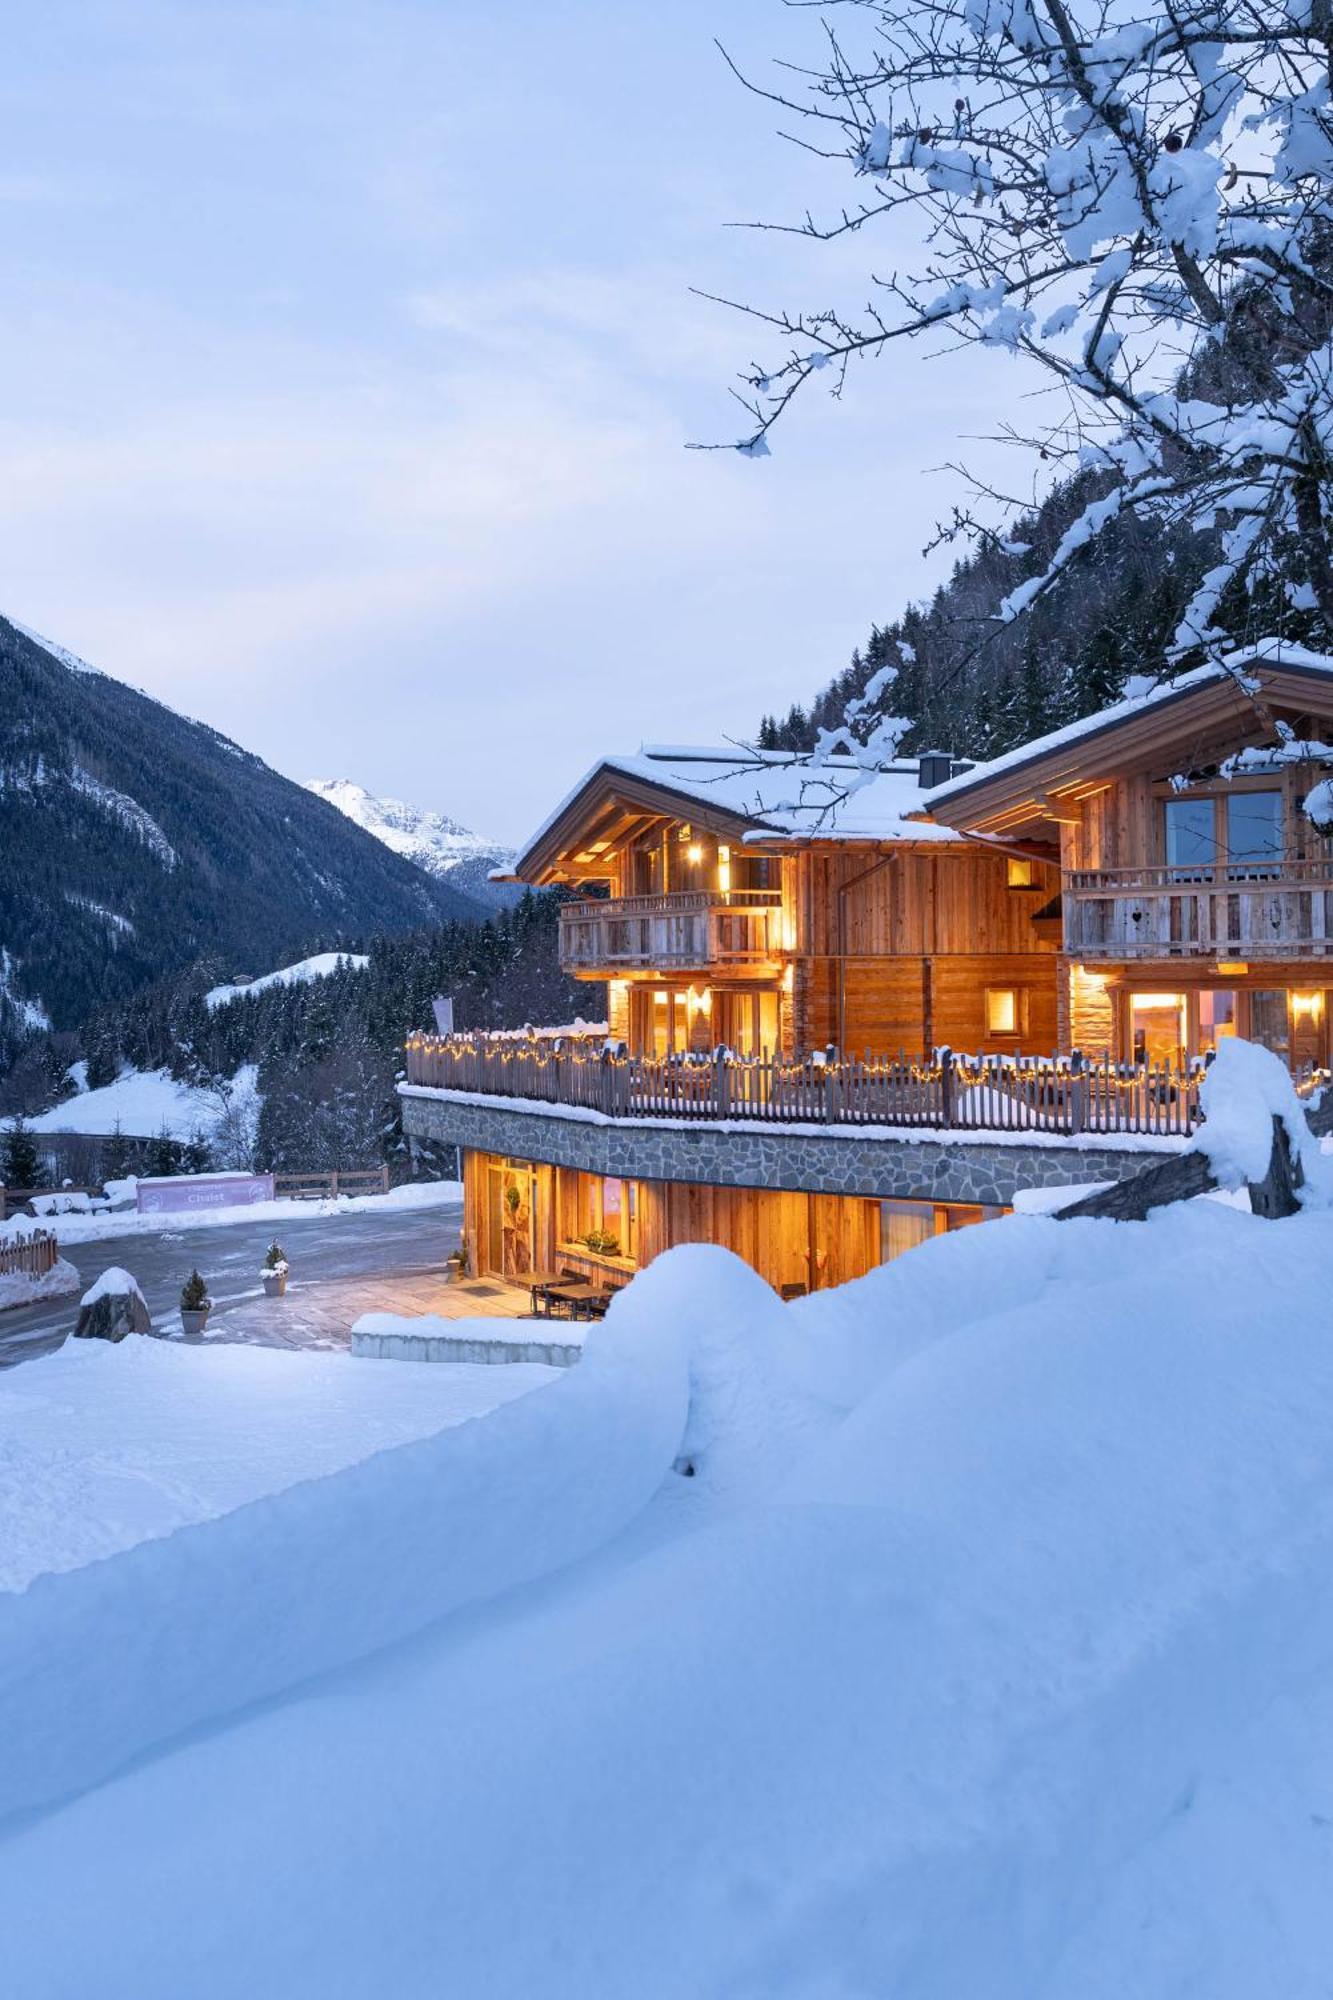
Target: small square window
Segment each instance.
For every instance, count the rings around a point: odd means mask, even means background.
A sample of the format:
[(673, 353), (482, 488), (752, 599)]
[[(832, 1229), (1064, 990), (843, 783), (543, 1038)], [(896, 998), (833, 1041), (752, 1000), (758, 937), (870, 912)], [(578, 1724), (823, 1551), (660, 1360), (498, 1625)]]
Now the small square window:
[(1034, 864), (1032, 860), (1018, 857), (1009, 857), (1007, 863), (1007, 885), (1012, 888), (1031, 888), (1034, 883)]
[(991, 1035), (1014, 1036), (1020, 1032), (1020, 1010), (1018, 989), (1009, 988), (989, 988), (985, 995), (987, 1032)]

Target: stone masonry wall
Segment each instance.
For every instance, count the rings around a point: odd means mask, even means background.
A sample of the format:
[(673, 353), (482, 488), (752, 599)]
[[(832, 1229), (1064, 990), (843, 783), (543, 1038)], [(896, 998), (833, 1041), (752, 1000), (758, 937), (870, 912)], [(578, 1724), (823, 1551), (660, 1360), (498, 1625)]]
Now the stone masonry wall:
[(1008, 1206), (1019, 1189), (1117, 1180), (1142, 1168), (1155, 1155), (1140, 1141), (1134, 1150), (1095, 1143), (1061, 1145), (878, 1137), (853, 1131), (799, 1134), (743, 1125), (686, 1126), (578, 1119), (467, 1096), (407, 1087), (403, 1094), (403, 1121), (407, 1133), (449, 1144), (613, 1177)]

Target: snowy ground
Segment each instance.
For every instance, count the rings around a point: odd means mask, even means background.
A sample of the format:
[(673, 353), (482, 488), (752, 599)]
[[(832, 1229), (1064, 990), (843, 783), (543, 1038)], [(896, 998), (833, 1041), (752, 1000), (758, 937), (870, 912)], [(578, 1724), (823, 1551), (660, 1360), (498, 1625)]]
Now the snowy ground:
[(138, 1336), (117, 1344), (70, 1340), (56, 1352), (0, 1378), (0, 1516), (8, 1525), (0, 1544), (0, 1591), (22, 1590), (39, 1573), (70, 1569), (364, 1459), (383, 1448), (441, 1431), (504, 1403), (554, 1377), (558, 1371), (525, 1365), (406, 1370), (324, 1353), (300, 1354), (247, 1346), (185, 1347)]
[[(260, 1262), (275, 1233), (279, 1233), (293, 1266), (295, 1292), (308, 1282), (384, 1277), (397, 1281), (419, 1271), (442, 1273), (447, 1256), (458, 1247), (462, 1194), (457, 1183), (436, 1183), (419, 1189), (427, 1199), (416, 1205), (394, 1197), (288, 1205), (276, 1224), (267, 1208), (209, 1212), (170, 1217), (116, 1217), (91, 1219), (97, 1226), (91, 1234), (81, 1233), (88, 1218), (56, 1218), (62, 1239), (62, 1257), (77, 1267), (83, 1289), (111, 1264), (126, 1268), (138, 1279), (158, 1325), (177, 1327), (180, 1287), (192, 1268), (199, 1268), (221, 1310), (217, 1329), (225, 1334), (228, 1303), (258, 1294)], [(69, 1300), (57, 1300), (0, 1313), (0, 1368), (50, 1350), (70, 1331), (75, 1316)], [(148, 1222), (164, 1225), (146, 1230), (136, 1225)]]
[[(819, 2000), (1315, 2000), (1333, 1962), (1333, 1384), (1327, 1286), (1333, 1216), (1265, 1223), (1217, 1203), (1197, 1203), (1136, 1226), (1014, 1217), (937, 1239), (856, 1284), (785, 1306), (725, 1251), (671, 1251), (618, 1297), (575, 1370), (484, 1418), (0, 1599), (0, 1698), (21, 1721), (0, 1761), (0, 1918), (8, 1983), (27, 2000), (228, 2000), (249, 1991), (305, 2000), (703, 1996)], [(368, 1364), (423, 1392), (444, 1371)]]
[[(112, 1084), (81, 1092), (29, 1120), (33, 1133), (77, 1133), (108, 1137), (118, 1130), (126, 1136), (152, 1138), (164, 1131), (182, 1142), (197, 1134), (208, 1135), (216, 1128), (226, 1109), (224, 1094), (213, 1088), (187, 1085), (176, 1080), (166, 1068), (153, 1071), (124, 1070)], [(231, 1096), (253, 1096), (258, 1071), (251, 1064), (238, 1071), (229, 1088)]]
[[(89, 1243), (135, 1235), (147, 1236), (198, 1229), (228, 1228), (255, 1223), (274, 1228), (319, 1216), (404, 1214), (457, 1205), (462, 1199), (461, 1181), (425, 1181), (408, 1183), (380, 1195), (329, 1198), (313, 1201), (282, 1197), (269, 1201), (185, 1212), (162, 1211), (140, 1214), (133, 1209), (92, 1213), (72, 1212), (38, 1217), (41, 1228), (55, 1233), (62, 1245)], [(15, 1217), (9, 1224), (0, 1224), (0, 1241), (8, 1234), (16, 1237), (34, 1226), (33, 1221)]]

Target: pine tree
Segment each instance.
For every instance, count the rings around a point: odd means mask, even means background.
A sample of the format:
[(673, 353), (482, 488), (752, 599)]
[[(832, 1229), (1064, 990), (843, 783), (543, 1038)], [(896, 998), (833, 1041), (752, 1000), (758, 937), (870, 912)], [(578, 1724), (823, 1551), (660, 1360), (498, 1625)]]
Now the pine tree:
[(150, 1150), (147, 1170), (149, 1175), (155, 1177), (172, 1177), (180, 1172), (182, 1148), (164, 1123), (153, 1142)]
[(103, 1153), (103, 1180), (122, 1179), (131, 1171), (131, 1147), (124, 1134), (118, 1117)]
[(5, 1134), (3, 1151), (0, 1155), (0, 1181), (8, 1188), (32, 1189), (41, 1186), (44, 1178), (35, 1139), (25, 1120), (20, 1114), (12, 1120)]

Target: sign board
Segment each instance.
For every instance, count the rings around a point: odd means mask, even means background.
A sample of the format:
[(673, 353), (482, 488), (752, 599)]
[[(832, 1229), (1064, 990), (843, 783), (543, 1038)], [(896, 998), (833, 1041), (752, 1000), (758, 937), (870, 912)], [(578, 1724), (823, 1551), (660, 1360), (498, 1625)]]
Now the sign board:
[(452, 1035), (454, 1031), (454, 1005), (452, 997), (437, 996), (432, 1003), (437, 1033), (442, 1036)]
[(185, 1212), (236, 1206), (246, 1206), (274, 1199), (274, 1178), (272, 1174), (249, 1174), (234, 1173), (140, 1179), (136, 1191), (137, 1212), (143, 1213)]

